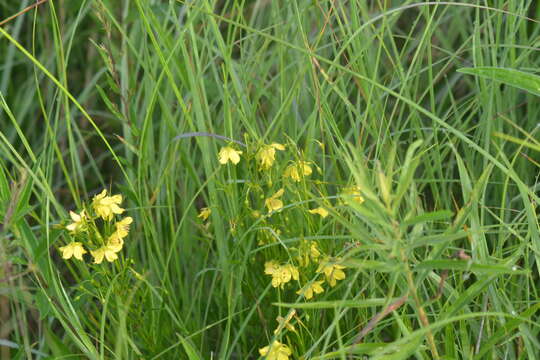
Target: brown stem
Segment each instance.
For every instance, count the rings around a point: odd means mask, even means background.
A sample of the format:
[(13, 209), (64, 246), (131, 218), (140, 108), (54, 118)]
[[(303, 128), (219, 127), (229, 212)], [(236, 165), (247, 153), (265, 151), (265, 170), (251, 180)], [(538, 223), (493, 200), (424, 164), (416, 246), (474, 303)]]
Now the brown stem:
[(1, 21), (0, 22), (0, 26), (2, 26), (10, 21), (23, 14), (34, 8), (35, 8), (44, 3), (48, 1), (49, 0), (38, 0), (37, 2), (27, 7), (15, 14)]

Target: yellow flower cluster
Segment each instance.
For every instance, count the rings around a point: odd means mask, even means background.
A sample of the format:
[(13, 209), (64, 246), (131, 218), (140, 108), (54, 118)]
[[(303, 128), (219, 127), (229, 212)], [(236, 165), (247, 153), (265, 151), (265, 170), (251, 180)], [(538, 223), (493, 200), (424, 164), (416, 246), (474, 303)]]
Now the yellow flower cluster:
[(308, 284), (298, 291), (296, 293), (305, 297), (306, 300), (311, 300), (309, 299), (313, 298), (314, 294), (319, 294), (325, 291), (322, 285), (324, 282), (324, 280), (320, 280), (318, 281), (314, 281)]
[[(78, 214), (74, 212), (70, 211), (70, 216), (73, 222), (67, 225), (66, 229), (72, 239), (79, 239), (83, 241), (72, 241), (66, 245), (59, 248), (63, 259), (69, 259), (72, 257), (79, 260), (83, 260), (83, 255), (89, 252), (85, 249), (85, 245), (89, 248), (95, 264), (100, 264), (104, 258), (108, 261), (112, 262), (118, 259), (118, 253), (122, 250), (124, 243), (124, 239), (128, 236), (129, 228), (133, 221), (133, 218), (129, 216), (115, 222), (115, 215), (121, 214), (126, 210), (120, 207), (122, 200), (122, 195), (117, 195), (107, 196), (107, 190), (103, 190), (100, 194), (96, 195), (93, 199), (91, 205), (88, 209), (84, 209)], [(105, 221), (102, 230), (98, 225), (98, 218)], [(112, 232), (108, 229), (112, 228)]]
[(274, 261), (270, 261), (265, 263), (265, 274), (272, 276), (272, 286), (276, 288), (280, 286), (283, 290), (285, 284), (289, 282), (292, 279), (299, 280), (299, 273), (298, 268), (293, 265), (289, 264), (280, 265)]
[[(315, 271), (318, 273), (324, 273), (327, 281), (332, 288), (336, 285), (336, 281), (345, 279), (346, 276), (343, 270), (346, 267), (335, 262), (337, 261), (332, 262), (327, 258), (320, 263), (318, 269)], [(335, 259), (338, 261), (340, 259)]]
[(291, 349), (286, 345), (276, 340), (271, 344), (260, 349), (259, 350), (260, 355), (266, 357), (266, 360), (288, 360), (292, 353)]
[(308, 176), (312, 174), (312, 170), (308, 162), (303, 161), (299, 161), (290, 165), (286, 168), (284, 173), (284, 177), (288, 177), (292, 179), (292, 180), (296, 182), (300, 182), (302, 178)]
[(285, 147), (281, 144), (277, 143), (273, 143), (271, 144), (262, 146), (256, 155), (256, 159), (259, 161), (259, 165), (261, 170), (266, 170), (270, 169), (275, 161), (275, 154), (276, 150), (284, 151)]
[(113, 218), (114, 214), (122, 214), (125, 210), (119, 207), (122, 201), (122, 196), (120, 195), (107, 196), (107, 191), (105, 188), (100, 194), (96, 195), (93, 199), (92, 206), (97, 215), (103, 218), (104, 220), (109, 221)]
[[(346, 278), (345, 268), (341, 259), (324, 254), (316, 241), (300, 240), (297, 247), (290, 247), (280, 242), (287, 249), (288, 260), (284, 261), (274, 257), (276, 247), (271, 246), (280, 239), (281, 231), (275, 221), (289, 222), (288, 215), (281, 212), (284, 208), (284, 198), (295, 191), (296, 183), (300, 183), (313, 174), (313, 168), (320, 169), (311, 162), (298, 159), (287, 164), (281, 174), (281, 178), (276, 181), (276, 171), (268, 171), (274, 168), (280, 151), (286, 151), (285, 145), (274, 143), (260, 145), (252, 152), (250, 145), (246, 146), (246, 168), (256, 175), (248, 176), (246, 196), (244, 200), (252, 219), (261, 225), (258, 232), (258, 244), (265, 247), (271, 247), (272, 258), (266, 258), (264, 264), (264, 273), (271, 278), (271, 287), (285, 291), (286, 287), (293, 287), (289, 284), (298, 285), (294, 292), (308, 301), (325, 292), (325, 288), (336, 287), (338, 282)], [(269, 345), (258, 350), (261, 355), (270, 360), (288, 360), (292, 353), (291, 347), (276, 340)], [(239, 164), (243, 152), (231, 146), (224, 146), (219, 152), (218, 159), (221, 164)], [(281, 340), (282, 330), (297, 332), (291, 321), (295, 313), (293, 310), (286, 318), (278, 317), (278, 326), (273, 333)], [(344, 198), (360, 203), (364, 201), (359, 185), (343, 188), (342, 194)], [(310, 214), (325, 219), (330, 215), (330, 203), (324, 203), (324, 206), (312, 207), (306, 210)], [(202, 208), (198, 217), (205, 221), (210, 214), (209, 208)], [(263, 186), (265, 182), (272, 190), (267, 193)], [(259, 192), (259, 198), (253, 196), (251, 192)], [(260, 205), (251, 209), (251, 202)], [(236, 216), (233, 220), (241, 222), (241, 217)], [(315, 180), (312, 185), (321, 184)], [(263, 202), (266, 214), (261, 208)], [(300, 204), (306, 199), (298, 199)], [(325, 193), (318, 189), (314, 189), (320, 193)], [(254, 163), (249, 162), (254, 159)]]

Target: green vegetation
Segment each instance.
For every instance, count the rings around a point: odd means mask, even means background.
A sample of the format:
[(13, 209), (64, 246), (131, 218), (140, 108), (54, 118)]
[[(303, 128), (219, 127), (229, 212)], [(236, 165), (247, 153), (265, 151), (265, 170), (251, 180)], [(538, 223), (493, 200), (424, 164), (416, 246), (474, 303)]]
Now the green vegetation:
[(532, 359), (540, 357), (540, 230), (537, 216), (539, 151), (540, 77), (535, 74), (540, 64), (540, 8), (535, 0), (509, 0), (448, 2), (295, 0), (289, 1), (245, 0), (123, 0), (43, 1), (37, 7), (30, 0), (0, 2), (0, 359), (372, 359)]

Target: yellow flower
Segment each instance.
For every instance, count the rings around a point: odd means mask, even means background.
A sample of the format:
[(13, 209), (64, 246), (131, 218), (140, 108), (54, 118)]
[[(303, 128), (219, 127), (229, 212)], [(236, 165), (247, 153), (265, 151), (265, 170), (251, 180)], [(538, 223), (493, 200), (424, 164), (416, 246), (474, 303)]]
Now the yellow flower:
[(276, 262), (272, 260), (272, 261), (265, 262), (265, 271), (264, 269), (265, 274), (269, 275), (273, 275), (277, 270), (279, 270), (280, 265)]
[(309, 164), (311, 163), (303, 161), (299, 161), (296, 163), (294, 163), (290, 165), (285, 169), (284, 173), (284, 177), (289, 177), (293, 180), (297, 182), (300, 182), (302, 177), (308, 176), (312, 174), (312, 169)]
[(361, 194), (361, 190), (360, 186), (357, 185), (349, 187), (346, 187), (343, 192), (343, 195), (351, 197), (353, 201), (355, 201), (359, 203), (360, 204), (364, 202), (364, 198)]
[(95, 196), (93, 199), (92, 205), (97, 215), (108, 221), (112, 220), (114, 214), (120, 214), (124, 212), (124, 209), (119, 207), (122, 201), (122, 195), (106, 196), (108, 190), (104, 189), (100, 194)]
[(73, 221), (74, 222), (66, 226), (66, 229), (73, 233), (76, 233), (81, 231), (85, 231), (87, 227), (86, 221), (87, 217), (84, 210), (83, 210), (78, 214), (74, 213), (76, 212), (70, 211), (70, 216)]
[(123, 238), (119, 237), (117, 233), (113, 233), (109, 238), (106, 247), (110, 250), (116, 253), (116, 252), (120, 252), (123, 246), (124, 242)]
[(277, 143), (273, 143), (269, 145), (263, 145), (256, 155), (256, 159), (260, 162), (260, 169), (265, 170), (269, 169), (273, 164), (275, 160), (275, 154), (276, 150), (284, 151), (285, 147), (281, 144)]
[(218, 158), (220, 163), (222, 164), (226, 164), (230, 161), (231, 162), (235, 165), (239, 163), (240, 159), (240, 156), (243, 152), (228, 146), (224, 147), (222, 147), (219, 153)]
[(309, 299), (313, 298), (314, 294), (319, 294), (325, 291), (321, 285), (324, 283), (324, 279), (319, 281), (315, 281), (307, 285), (298, 291), (296, 293), (305, 297), (305, 299), (309, 300)]
[(115, 232), (112, 233), (108, 239), (107, 246), (111, 251), (117, 252), (121, 251), (124, 243), (123, 239), (128, 235), (129, 231), (129, 227), (133, 220), (131, 217), (126, 217), (115, 224), (116, 228)]
[(259, 349), (260, 356), (265, 356), (267, 360), (288, 360), (292, 353), (292, 352), (288, 346), (276, 340), (270, 345)]
[(103, 261), (104, 257), (107, 261), (112, 262), (117, 259), (118, 259), (118, 256), (112, 247), (108, 246), (103, 246), (95, 251), (91, 251), (91, 255), (93, 256), (94, 260), (94, 264), (99, 264)]
[(71, 243), (65, 246), (59, 248), (59, 249), (62, 253), (62, 258), (64, 259), (68, 259), (72, 257), (72, 256), (79, 260), (83, 260), (82, 254), (83, 255), (87, 253), (87, 252), (84, 248), (81, 242), (71, 242)]
[(279, 316), (276, 319), (278, 323), (278, 327), (274, 330), (274, 334), (278, 334), (280, 332), (285, 328), (290, 331), (295, 332), (296, 332), (295, 326), (291, 324), (290, 321), (295, 315), (297, 310), (293, 309), (288, 313), (286, 318)]
[(323, 218), (327, 217), (329, 214), (329, 212), (325, 209), (323, 207), (319, 207), (308, 211), (309, 213), (314, 214), (318, 214)]
[(283, 202), (279, 199), (284, 193), (284, 189), (280, 189), (273, 195), (265, 200), (265, 205), (268, 209), (268, 212), (276, 211), (282, 208), (283, 206)]
[(335, 263), (332, 263), (328, 260), (324, 260), (326, 261), (321, 262), (316, 272), (319, 273), (324, 273), (327, 281), (332, 288), (336, 285), (336, 280), (343, 280), (346, 276), (343, 270), (346, 267)]
[(207, 207), (205, 207), (200, 209), (200, 212), (197, 217), (202, 219), (204, 221), (208, 219), (208, 218), (211, 214), (211, 209)]
[(280, 265), (277, 269), (270, 269), (273, 271), (271, 275), (272, 275), (272, 286), (277, 288), (279, 286), (284, 289), (284, 284), (288, 283), (291, 279), (298, 280), (299, 278), (299, 274), (298, 269), (294, 266), (290, 264)]
[(129, 231), (129, 227), (132, 222), (133, 222), (133, 218), (129, 216), (119, 221), (115, 224), (116, 228), (116, 232), (118, 237), (123, 238), (127, 236)]

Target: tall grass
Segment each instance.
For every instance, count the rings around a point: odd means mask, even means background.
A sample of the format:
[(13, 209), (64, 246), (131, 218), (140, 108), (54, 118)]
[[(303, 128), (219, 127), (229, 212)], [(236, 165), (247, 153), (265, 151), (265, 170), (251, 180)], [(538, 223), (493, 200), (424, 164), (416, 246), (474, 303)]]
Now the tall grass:
[[(451, 2), (375, 1), (253, 1), (239, 0), (159, 1), (49, 1), (12, 19), (0, 28), (0, 358), (181, 359), (256, 359), (274, 339), (290, 347), (293, 359), (459, 359), (532, 359), (540, 356), (539, 302), (540, 236), (536, 208), (539, 198), (537, 137), (540, 108), (536, 93), (491, 79), (457, 71), (463, 68), (491, 67), (521, 70), (533, 81), (538, 68), (539, 8), (535, 1), (504, 0)], [(88, 253), (83, 261), (61, 259), (59, 248), (69, 242), (69, 210), (78, 211), (104, 188), (125, 197), (126, 214), (135, 219), (118, 261), (93, 264)], [(264, 265), (270, 261), (297, 266), (301, 274), (281, 287), (274, 287)], [(321, 271), (325, 256), (345, 267), (345, 278), (332, 287)], [(283, 144), (270, 168), (262, 171), (258, 154), (263, 145)], [(219, 164), (218, 152), (227, 145), (243, 152), (239, 164)], [(24, 9), (31, 1), (0, 3), (0, 21)], [(289, 166), (305, 160), (313, 173), (301, 175), (298, 182), (284, 175)], [(303, 267), (298, 257), (306, 244), (315, 244), (322, 254)], [(325, 291), (308, 300), (296, 291), (321, 279)], [(283, 208), (269, 213), (264, 201), (283, 188)], [(295, 326), (274, 334), (280, 316)], [(207, 221), (197, 216), (204, 206), (213, 211)], [(308, 212), (320, 206), (329, 212), (327, 218)]]

